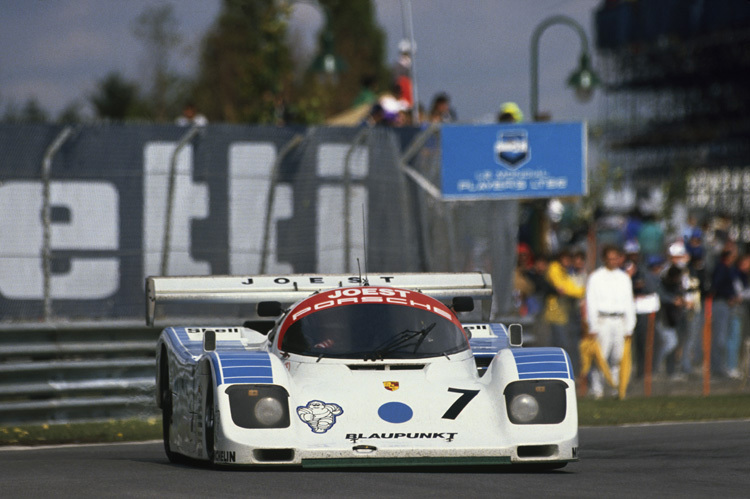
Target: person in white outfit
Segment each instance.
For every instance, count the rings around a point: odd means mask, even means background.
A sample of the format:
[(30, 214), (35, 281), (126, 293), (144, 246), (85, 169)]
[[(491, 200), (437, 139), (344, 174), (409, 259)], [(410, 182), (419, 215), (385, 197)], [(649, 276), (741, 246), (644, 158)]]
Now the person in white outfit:
[[(589, 276), (586, 287), (586, 311), (590, 334), (595, 335), (603, 355), (610, 367), (613, 380), (617, 381), (626, 337), (631, 336), (635, 326), (636, 318), (631, 278), (619, 267), (623, 262), (623, 254), (616, 246), (604, 246), (602, 253), (603, 266), (598, 268)], [(599, 369), (592, 370), (590, 392), (596, 398), (600, 398), (604, 395), (603, 376)]]

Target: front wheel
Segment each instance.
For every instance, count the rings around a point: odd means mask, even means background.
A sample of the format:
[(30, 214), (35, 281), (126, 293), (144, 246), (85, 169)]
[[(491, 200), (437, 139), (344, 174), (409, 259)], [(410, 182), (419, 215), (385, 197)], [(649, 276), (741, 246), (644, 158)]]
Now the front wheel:
[(215, 417), (214, 396), (212, 378), (209, 373), (204, 408), (203, 428), (204, 436), (204, 444), (208, 461), (212, 463), (214, 462), (215, 452)]
[(165, 453), (170, 462), (177, 463), (181, 461), (180, 455), (171, 450), (170, 435), (172, 422), (173, 400), (173, 395), (170, 387), (168, 367), (164, 360), (160, 366), (161, 370), (160, 381), (161, 379), (161, 389), (162, 425), (163, 441)]

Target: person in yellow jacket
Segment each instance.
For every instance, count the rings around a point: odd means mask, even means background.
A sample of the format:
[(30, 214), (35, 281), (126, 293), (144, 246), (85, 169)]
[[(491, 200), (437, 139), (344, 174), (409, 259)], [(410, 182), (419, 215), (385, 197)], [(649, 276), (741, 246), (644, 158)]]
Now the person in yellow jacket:
[(549, 265), (546, 276), (550, 284), (557, 290), (557, 294), (550, 295), (545, 299), (544, 320), (550, 325), (551, 339), (552, 346), (560, 347), (566, 350), (571, 357), (571, 361), (575, 372), (578, 368), (579, 347), (578, 343), (577, 328), (570, 328), (570, 308), (574, 302), (584, 297), (585, 293), (585, 287), (580, 285), (567, 270), (572, 267), (572, 253), (564, 248)]

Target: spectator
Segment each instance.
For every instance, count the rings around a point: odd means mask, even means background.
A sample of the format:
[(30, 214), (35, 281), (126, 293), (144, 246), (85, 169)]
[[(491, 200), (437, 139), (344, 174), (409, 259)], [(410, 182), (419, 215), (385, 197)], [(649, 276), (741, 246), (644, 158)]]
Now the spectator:
[[(641, 378), (644, 374), (646, 345), (649, 316), (659, 310), (659, 300), (655, 285), (647, 279), (647, 269), (641, 265), (640, 245), (634, 238), (625, 243), (626, 261), (624, 267), (625, 272), (630, 276), (634, 295), (636, 314), (636, 321), (633, 334), (633, 354), (636, 367), (635, 374), (636, 378)], [(651, 262), (661, 264), (659, 257), (654, 257), (658, 259)]]
[(643, 224), (643, 217), (639, 208), (637, 207), (630, 211), (626, 220), (624, 229), (623, 230), (623, 240), (627, 242), (635, 240), (636, 242)]
[(687, 333), (682, 350), (681, 365), (683, 373), (690, 374), (697, 363), (701, 361), (702, 355), (702, 339), (704, 318), (703, 309), (703, 302), (708, 290), (708, 286), (702, 242), (695, 237), (697, 232), (693, 231), (686, 248), (690, 258), (688, 265), (686, 302), (687, 308), (686, 313)]
[[(635, 311), (631, 281), (627, 274), (620, 269), (623, 259), (622, 253), (617, 247), (608, 245), (603, 248), (602, 254), (603, 266), (594, 271), (589, 277), (586, 288), (586, 303), (589, 333), (595, 336), (603, 356), (607, 360), (613, 378), (619, 381), (619, 397), (624, 398), (627, 387), (629, 371), (631, 366), (629, 344), (635, 324)], [(592, 372), (591, 391), (595, 398), (603, 397), (603, 375), (600, 370), (596, 369)], [(624, 355), (626, 347), (629, 351)]]
[(407, 101), (403, 99), (401, 87), (397, 84), (394, 84), (391, 89), (391, 93), (385, 93), (381, 95), (378, 102), (382, 108), (385, 114), (385, 120), (390, 124), (396, 124), (400, 113), (404, 111), (408, 111), (410, 107)]
[(694, 295), (688, 293), (691, 283), (688, 266), (691, 259), (681, 238), (670, 245), (668, 249), (670, 264), (666, 272), (672, 272), (674, 281), (667, 279), (668, 284), (666, 287), (671, 299), (665, 303), (665, 311), (668, 320), (677, 320), (673, 326), (677, 342), (674, 349), (666, 356), (666, 371), (669, 376), (673, 376), (677, 379), (684, 379), (690, 370), (681, 373), (677, 372), (677, 360), (682, 356), (689, 333), (689, 316), (688, 311), (697, 306), (694, 300)]
[(513, 279), (513, 290), (514, 306), (521, 317), (528, 315), (528, 298), (533, 295), (535, 289), (534, 282), (526, 275), (526, 271), (530, 268), (530, 255), (519, 243), (517, 254), (517, 262)]
[(727, 352), (726, 348), (732, 310), (739, 300), (734, 284), (734, 273), (731, 267), (736, 259), (736, 252), (732, 249), (725, 249), (720, 253), (719, 260), (712, 273), (711, 286), (713, 297), (712, 328), (711, 365), (712, 374), (722, 378), (727, 376), (726, 364)]
[(662, 256), (664, 251), (664, 232), (660, 223), (653, 214), (645, 216), (638, 233), (638, 240), (641, 250), (642, 255), (645, 259), (651, 256)]
[(207, 118), (202, 114), (198, 113), (194, 103), (189, 102), (184, 105), (182, 114), (175, 121), (176, 124), (180, 126), (190, 126), (195, 125), (200, 126), (204, 126), (208, 124)]
[(533, 265), (524, 271), (524, 276), (533, 283), (534, 289), (533, 295), (529, 296), (527, 302), (528, 314), (534, 316), (538, 314), (546, 300), (549, 296), (557, 294), (557, 291), (549, 282), (546, 277), (549, 264), (548, 258), (544, 255), (537, 255), (533, 261)]
[(364, 75), (361, 80), (361, 86), (360, 91), (353, 101), (352, 106), (354, 107), (366, 104), (371, 105), (377, 101), (377, 97), (375, 90), (376, 78), (372, 75)]
[(747, 321), (747, 309), (744, 303), (750, 299), (750, 255), (745, 254), (739, 258), (734, 269), (735, 273), (734, 281), (735, 285), (735, 289), (738, 297), (743, 303), (734, 307), (731, 315), (730, 326), (726, 346), (726, 368), (727, 374), (730, 378), (737, 379), (741, 378), (741, 374), (739, 369), (740, 349), (742, 342), (742, 335), (743, 327)]
[(665, 359), (670, 359), (666, 364), (666, 371), (669, 376), (675, 373), (674, 357), (678, 346), (678, 330), (683, 326), (684, 312), (684, 298), (685, 290), (682, 285), (682, 269), (670, 264), (662, 276), (661, 283), (663, 291), (661, 300), (662, 304), (662, 311), (660, 325), (660, 343), (655, 364), (658, 372), (662, 369)]
[(384, 109), (379, 103), (375, 103), (372, 107), (367, 117), (362, 121), (361, 126), (366, 127), (387, 126), (390, 124), (386, 118), (386, 114)]
[(498, 113), (497, 121), (500, 123), (520, 123), (523, 119), (523, 114), (519, 106), (514, 102), (506, 102), (502, 104)]
[[(584, 316), (582, 312), (585, 295), (577, 299), (570, 299), (571, 303), (569, 307), (570, 312), (569, 329), (569, 338), (571, 338), (572, 352), (569, 351), (575, 374), (580, 372), (580, 341), (584, 334), (583, 327)], [(572, 280), (583, 289), (585, 289), (588, 273), (586, 267), (586, 253), (582, 250), (576, 250), (572, 256), (572, 267), (569, 271)]]
[(550, 326), (552, 346), (560, 347), (566, 350), (576, 361), (573, 368), (576, 369), (577, 362), (578, 338), (570, 326), (570, 309), (574, 301), (583, 298), (585, 293), (585, 288), (577, 284), (569, 273), (568, 268), (572, 267), (572, 256), (569, 250), (565, 249), (560, 251), (556, 259), (550, 263), (546, 276), (551, 285), (557, 290), (556, 294), (549, 295), (545, 302), (544, 318)]
[(410, 40), (403, 39), (399, 43), (399, 55), (397, 60), (393, 67), (392, 71), (395, 84), (399, 86), (402, 99), (407, 103), (407, 112), (412, 109), (414, 105), (412, 75), (412, 49)]
[(448, 123), (457, 121), (455, 111), (451, 108), (449, 96), (445, 93), (441, 92), (434, 97), (433, 99), (429, 117), (429, 121), (432, 123)]

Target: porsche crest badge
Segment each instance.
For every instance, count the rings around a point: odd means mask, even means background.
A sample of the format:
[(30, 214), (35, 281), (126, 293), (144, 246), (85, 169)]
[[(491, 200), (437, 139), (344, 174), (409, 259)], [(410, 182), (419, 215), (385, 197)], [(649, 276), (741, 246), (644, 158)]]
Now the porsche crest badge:
[(383, 384), (386, 390), (393, 391), (394, 391), (398, 390), (399, 386), (399, 382), (397, 381), (384, 381)]

